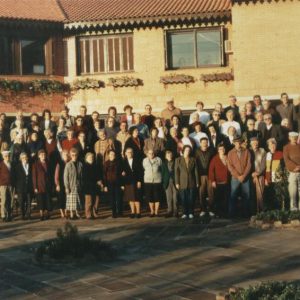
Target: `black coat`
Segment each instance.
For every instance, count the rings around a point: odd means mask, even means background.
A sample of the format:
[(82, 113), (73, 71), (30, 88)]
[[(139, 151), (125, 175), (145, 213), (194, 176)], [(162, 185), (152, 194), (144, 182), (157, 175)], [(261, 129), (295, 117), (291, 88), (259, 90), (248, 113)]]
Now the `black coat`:
[(143, 140), (139, 138), (140, 143), (140, 147), (135, 143), (132, 137), (130, 137), (125, 143), (124, 150), (124, 154), (127, 148), (132, 148), (133, 150), (134, 157), (140, 161), (142, 161), (145, 156), (144, 155), (143, 148), (144, 150), (144, 142)]
[(173, 153), (173, 157), (174, 159), (178, 157), (179, 157), (178, 145), (176, 141), (177, 140), (175, 140), (170, 136), (168, 136), (167, 139), (165, 146), (165, 150), (171, 151)]
[(101, 181), (101, 170), (97, 166), (95, 163), (91, 164), (85, 162), (83, 165), (83, 177), (82, 190), (84, 194), (89, 195), (94, 195), (97, 191), (97, 183), (100, 179)]
[(133, 161), (132, 166), (132, 170), (127, 159), (125, 158), (122, 162), (122, 173), (125, 172), (125, 175), (122, 175), (122, 181), (124, 185), (136, 184), (138, 182), (142, 182), (143, 178), (143, 168), (141, 163), (138, 159), (134, 158)]
[(173, 169), (171, 172), (168, 167), (168, 162), (166, 159), (164, 162), (163, 160), (161, 171), (162, 169), (162, 181), (164, 189), (167, 189), (169, 185), (170, 179), (172, 179), (175, 185), (175, 160), (172, 161), (173, 165)]
[(86, 141), (84, 147), (84, 149), (82, 146), (80, 142), (77, 142), (74, 146), (74, 148), (76, 148), (78, 152), (78, 159), (82, 162), (84, 162), (85, 158), (85, 156), (88, 152), (92, 152), (92, 153), (94, 152), (92, 148), (91, 150), (89, 146)]
[(29, 164), (28, 174), (27, 177), (25, 171), (21, 162), (20, 162), (15, 166), (14, 171), (14, 179), (14, 185), (16, 189), (17, 194), (32, 193), (33, 193), (32, 174), (32, 166)]
[(278, 148), (279, 150), (282, 149), (284, 138), (281, 128), (279, 125), (273, 124), (270, 130), (267, 130), (267, 128), (265, 124), (263, 123), (260, 128), (262, 136), (262, 140), (264, 143), (263, 147), (267, 148), (267, 144), (266, 143), (269, 138), (275, 138), (277, 142)]
[(210, 132), (208, 135), (210, 148), (213, 149), (214, 153), (218, 152), (217, 151), (217, 146), (221, 143), (225, 141), (226, 138), (227, 137), (222, 134), (217, 132), (216, 135), (216, 143), (214, 144), (212, 140), (212, 138), (210, 134)]

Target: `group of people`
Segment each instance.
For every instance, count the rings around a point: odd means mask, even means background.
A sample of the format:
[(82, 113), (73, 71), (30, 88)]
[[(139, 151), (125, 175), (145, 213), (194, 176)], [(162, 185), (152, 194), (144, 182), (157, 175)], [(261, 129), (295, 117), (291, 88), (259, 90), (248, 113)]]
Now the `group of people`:
[(159, 117), (152, 114), (152, 105), (146, 104), (144, 114), (134, 113), (130, 105), (124, 106), (124, 114), (118, 115), (116, 107), (109, 107), (107, 115), (102, 116), (96, 111), (88, 115), (86, 106), (81, 106), (79, 114), (75, 117), (71, 116), (66, 106), (59, 117), (54, 117), (49, 110), (45, 110), (41, 116), (34, 112), (27, 122), (21, 110), (17, 112), (15, 120), (10, 125), (4, 112), (0, 116), (0, 145), (1, 149), (0, 178), (1, 218), (5, 221), (10, 221), (18, 214), (24, 219), (31, 219), (32, 198), (36, 199), (41, 220), (48, 219), (53, 208), (53, 199), (57, 198), (56, 206), (60, 211), (61, 217), (74, 219), (83, 217), (82, 210), (87, 219), (94, 219), (100, 214), (100, 199), (105, 196), (111, 205), (112, 217), (121, 217), (126, 202), (130, 208), (130, 218), (141, 218), (141, 205), (145, 202), (149, 204), (150, 217), (160, 216), (160, 207), (164, 200), (167, 204), (166, 217), (180, 217), (184, 219), (194, 219), (196, 207), (200, 205), (200, 218), (206, 215), (233, 218), (237, 216), (247, 217), (256, 212), (268, 209), (281, 208), (283, 204), (276, 201), (276, 186), (285, 179), (280, 174), (285, 170), (288, 174), (288, 184), (289, 204), (284, 208), (294, 210), (299, 210), (300, 178), (300, 102), (292, 104), (287, 94), (283, 92), (280, 104), (275, 108), (270, 100), (262, 100), (258, 94), (243, 106), (239, 107), (235, 96), (229, 96), (229, 106), (223, 108), (222, 103), (217, 103), (211, 113), (204, 110), (204, 102), (196, 102), (196, 110), (186, 119), (181, 110), (174, 105), (174, 100), (170, 99)]

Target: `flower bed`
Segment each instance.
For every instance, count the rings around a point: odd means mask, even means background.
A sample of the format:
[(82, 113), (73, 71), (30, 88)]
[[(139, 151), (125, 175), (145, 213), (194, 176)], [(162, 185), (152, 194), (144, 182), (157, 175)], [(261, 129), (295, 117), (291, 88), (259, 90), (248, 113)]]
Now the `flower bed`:
[(47, 241), (43, 242), (35, 251), (35, 259), (39, 262), (48, 262), (46, 261), (55, 262), (66, 262), (77, 263), (88, 260), (95, 261), (104, 261), (110, 260), (115, 257), (115, 251), (110, 244), (103, 242), (100, 240), (94, 240), (88, 237), (80, 236), (78, 232), (77, 227), (68, 222), (65, 224), (64, 229), (57, 229), (57, 238)]
[(104, 87), (104, 82), (94, 79), (86, 78), (88, 79), (76, 80), (74, 81), (72, 87), (72, 89), (76, 90), (83, 89), (97, 89), (103, 87)]
[(174, 74), (172, 75), (164, 76), (160, 78), (160, 83), (165, 84), (163, 85), (172, 84), (180, 84), (185, 83), (183, 84), (193, 83), (195, 80), (193, 76), (182, 74)]
[(33, 96), (38, 93), (43, 94), (62, 93), (69, 92), (70, 88), (69, 84), (62, 83), (56, 80), (50, 80), (46, 79), (27, 81), (12, 80), (0, 79), (0, 93), (25, 93), (23, 92), (31, 93)]
[(141, 79), (125, 76), (122, 77), (110, 78), (109, 79), (109, 85), (115, 87), (113, 88), (124, 87), (136, 87), (143, 84), (142, 80)]
[(300, 211), (296, 211), (274, 210), (270, 210), (272, 211), (267, 211), (259, 213), (255, 216), (252, 217), (250, 221), (250, 226), (264, 229), (275, 228), (284, 228), (299, 227), (300, 225)]
[(300, 281), (288, 282), (279, 282), (273, 281), (275, 282), (268, 282), (264, 283), (254, 286), (250, 286), (249, 288), (231, 289), (229, 295), (227, 295), (227, 299), (232, 300), (276, 300), (274, 299), (281, 300), (293, 300), (300, 299)]

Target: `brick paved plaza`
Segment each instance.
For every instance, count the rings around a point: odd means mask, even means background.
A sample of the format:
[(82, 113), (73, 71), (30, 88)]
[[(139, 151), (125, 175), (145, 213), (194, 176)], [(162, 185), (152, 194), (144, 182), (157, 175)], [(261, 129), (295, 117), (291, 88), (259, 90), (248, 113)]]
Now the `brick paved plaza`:
[(230, 286), (245, 286), (265, 280), (290, 280), (299, 279), (300, 269), (300, 256), (299, 229), (270, 230), (264, 231), (247, 227), (249, 223), (242, 221), (233, 223), (226, 220), (214, 220), (208, 224), (200, 224), (199, 220), (184, 222), (180, 220), (160, 218), (152, 219), (145, 217), (139, 220), (132, 220), (127, 218), (115, 219), (108, 217), (93, 222), (84, 220), (74, 221), (81, 233), (110, 242), (119, 252), (118, 258), (112, 262), (77, 266), (53, 264), (38, 265), (33, 259), (32, 250), (39, 242), (54, 237), (56, 228), (63, 226), (64, 222), (60, 219), (53, 219), (43, 222), (38, 221), (5, 223), (0, 225), (0, 299), (170, 299), (214, 299), (218, 292), (226, 291)]

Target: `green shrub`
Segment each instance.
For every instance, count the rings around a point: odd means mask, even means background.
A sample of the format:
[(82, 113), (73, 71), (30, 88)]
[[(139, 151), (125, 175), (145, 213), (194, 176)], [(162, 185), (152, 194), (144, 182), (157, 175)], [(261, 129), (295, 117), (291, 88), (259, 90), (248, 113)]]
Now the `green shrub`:
[(272, 210), (268, 211), (265, 211), (258, 213), (255, 217), (256, 220), (260, 220), (265, 222), (268, 223), (276, 221), (280, 221), (283, 223), (287, 223), (292, 220), (300, 220), (300, 212), (298, 211), (294, 211), (276, 210)]
[(115, 252), (111, 245), (107, 243), (100, 240), (94, 240), (88, 237), (81, 236), (79, 235), (77, 227), (72, 225), (71, 223), (67, 222), (64, 227), (64, 229), (59, 228), (57, 231), (57, 238), (43, 242), (35, 251), (35, 257), (37, 261), (42, 261), (46, 257), (55, 260), (64, 261), (62, 260), (69, 261), (79, 262), (87, 259), (102, 260), (110, 260), (115, 256)]
[(235, 293), (230, 294), (230, 300), (300, 300), (300, 282), (296, 282), (269, 282), (254, 286), (250, 286), (249, 288), (245, 289), (240, 289)]

